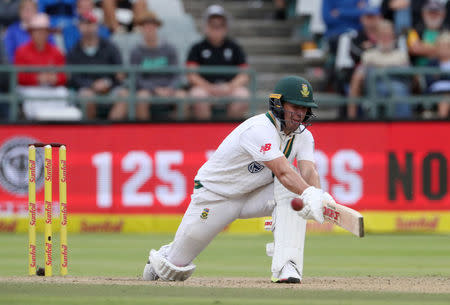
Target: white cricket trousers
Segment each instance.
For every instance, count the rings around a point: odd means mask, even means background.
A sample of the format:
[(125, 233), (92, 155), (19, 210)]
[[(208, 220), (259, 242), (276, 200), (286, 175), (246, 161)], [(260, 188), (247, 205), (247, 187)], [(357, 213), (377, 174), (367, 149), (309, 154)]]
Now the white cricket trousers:
[(228, 225), (238, 218), (242, 219), (268, 216), (272, 215), (274, 206), (266, 202), (273, 199), (273, 182), (268, 185), (261, 187), (250, 193), (238, 198), (226, 198), (210, 191), (203, 187), (199, 189), (195, 189), (191, 197), (191, 201), (187, 209), (179, 226), (172, 245), (168, 253), (167, 258), (170, 262), (177, 266), (185, 266), (191, 263), (212, 240), (218, 234)]

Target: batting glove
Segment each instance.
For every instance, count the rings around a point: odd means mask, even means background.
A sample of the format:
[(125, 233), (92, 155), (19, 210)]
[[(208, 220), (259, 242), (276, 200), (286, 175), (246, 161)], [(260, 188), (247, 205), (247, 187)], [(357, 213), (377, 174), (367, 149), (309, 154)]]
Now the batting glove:
[(320, 223), (324, 223), (323, 208), (323, 194), (324, 192), (320, 189), (311, 186), (304, 190), (304, 192), (300, 196), (303, 202), (304, 207), (298, 213), (299, 216), (305, 219), (313, 219)]

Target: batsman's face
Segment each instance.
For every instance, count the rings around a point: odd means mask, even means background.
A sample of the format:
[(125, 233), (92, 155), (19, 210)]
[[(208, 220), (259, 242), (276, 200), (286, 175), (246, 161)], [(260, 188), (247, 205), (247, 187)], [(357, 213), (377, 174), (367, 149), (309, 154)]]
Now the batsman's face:
[(292, 103), (285, 102), (283, 106), (284, 107), (285, 131), (288, 134), (294, 131), (298, 128), (305, 118), (308, 108), (303, 106), (291, 104)]

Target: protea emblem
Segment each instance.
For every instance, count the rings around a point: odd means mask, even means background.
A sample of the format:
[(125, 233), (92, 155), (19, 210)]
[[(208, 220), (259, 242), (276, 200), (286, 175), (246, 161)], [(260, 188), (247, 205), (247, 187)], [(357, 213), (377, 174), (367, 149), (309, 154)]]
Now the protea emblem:
[(301, 93), (303, 97), (308, 97), (310, 94), (310, 92), (308, 88), (307, 84), (302, 84), (302, 86)]

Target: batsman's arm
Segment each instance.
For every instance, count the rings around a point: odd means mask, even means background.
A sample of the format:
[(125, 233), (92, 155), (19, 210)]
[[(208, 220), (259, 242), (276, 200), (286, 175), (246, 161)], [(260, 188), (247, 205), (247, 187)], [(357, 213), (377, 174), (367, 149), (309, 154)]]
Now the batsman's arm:
[(305, 189), (306, 189), (310, 186), (302, 177), (298, 172), (291, 167), (288, 160), (283, 156), (274, 159), (269, 161), (265, 161), (264, 163), (273, 173), (284, 186), (289, 190), (294, 193), (301, 195)]
[(317, 188), (321, 188), (320, 177), (316, 169), (314, 162), (306, 160), (298, 160), (297, 162), (297, 166), (300, 173), (303, 178), (308, 184), (313, 186)]

